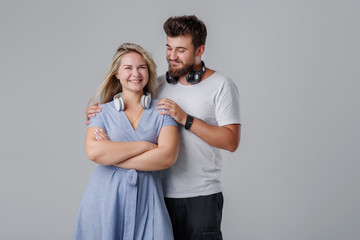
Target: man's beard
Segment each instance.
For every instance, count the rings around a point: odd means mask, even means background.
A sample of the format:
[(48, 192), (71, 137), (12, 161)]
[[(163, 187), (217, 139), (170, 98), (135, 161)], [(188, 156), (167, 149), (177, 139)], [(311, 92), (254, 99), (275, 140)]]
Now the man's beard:
[(167, 58), (168, 64), (168, 71), (171, 76), (176, 77), (180, 77), (186, 74), (195, 68), (194, 67), (195, 64), (193, 63), (187, 65), (183, 65), (185, 66), (179, 69), (173, 69), (170, 64), (168, 59)]

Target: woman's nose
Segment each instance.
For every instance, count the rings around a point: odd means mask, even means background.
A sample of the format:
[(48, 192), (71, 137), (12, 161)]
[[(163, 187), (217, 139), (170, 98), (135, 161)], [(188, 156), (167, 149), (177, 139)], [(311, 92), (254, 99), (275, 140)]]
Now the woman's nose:
[(141, 75), (140, 74), (140, 72), (138, 68), (133, 68), (132, 74), (135, 76)]

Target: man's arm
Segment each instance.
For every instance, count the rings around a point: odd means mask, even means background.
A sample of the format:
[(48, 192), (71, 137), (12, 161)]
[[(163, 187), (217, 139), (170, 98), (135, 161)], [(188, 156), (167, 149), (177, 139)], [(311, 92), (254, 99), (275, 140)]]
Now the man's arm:
[(232, 124), (221, 126), (216, 126), (208, 124), (201, 120), (194, 117), (194, 121), (189, 130), (199, 137), (201, 139), (209, 144), (209, 145), (232, 152), (236, 151), (239, 145), (241, 133), (241, 124)]
[[(214, 126), (194, 117), (193, 122), (189, 130), (199, 137), (201, 139), (210, 145), (215, 147), (233, 152), (237, 149), (240, 141), (241, 131), (241, 124), (232, 124), (221, 126)], [(160, 114), (164, 114), (172, 116), (178, 123), (184, 126), (186, 123), (187, 113), (182, 110), (175, 102), (169, 99), (162, 99), (157, 102), (158, 107), (156, 108), (165, 110), (160, 112)]]

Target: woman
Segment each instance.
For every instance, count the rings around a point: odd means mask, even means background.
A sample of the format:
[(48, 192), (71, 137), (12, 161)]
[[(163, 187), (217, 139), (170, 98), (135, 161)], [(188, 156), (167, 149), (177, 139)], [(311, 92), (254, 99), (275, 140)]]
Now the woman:
[(173, 239), (171, 223), (164, 202), (159, 170), (170, 167), (175, 162), (178, 152), (178, 131), (176, 122), (170, 117), (166, 115), (160, 115), (156, 108), (156, 100), (151, 101), (151, 96), (156, 86), (156, 64), (145, 50), (136, 44), (125, 43), (118, 48), (106, 77), (90, 101), (99, 95), (102, 106), (102, 112), (91, 118), (87, 131), (85, 143), (86, 152), (89, 158), (100, 165), (96, 168), (90, 179), (82, 200), (75, 225), (74, 239), (78, 240), (145, 239), (167, 240)]

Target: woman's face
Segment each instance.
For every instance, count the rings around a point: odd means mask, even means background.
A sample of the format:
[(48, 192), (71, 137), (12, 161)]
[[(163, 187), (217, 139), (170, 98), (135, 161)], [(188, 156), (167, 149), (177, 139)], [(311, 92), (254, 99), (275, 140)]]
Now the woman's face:
[(115, 75), (119, 79), (122, 86), (123, 92), (130, 91), (137, 92), (141, 91), (142, 93), (144, 88), (148, 82), (149, 77), (147, 65), (143, 57), (139, 53), (131, 52), (126, 54), (122, 57), (120, 65), (118, 70)]

